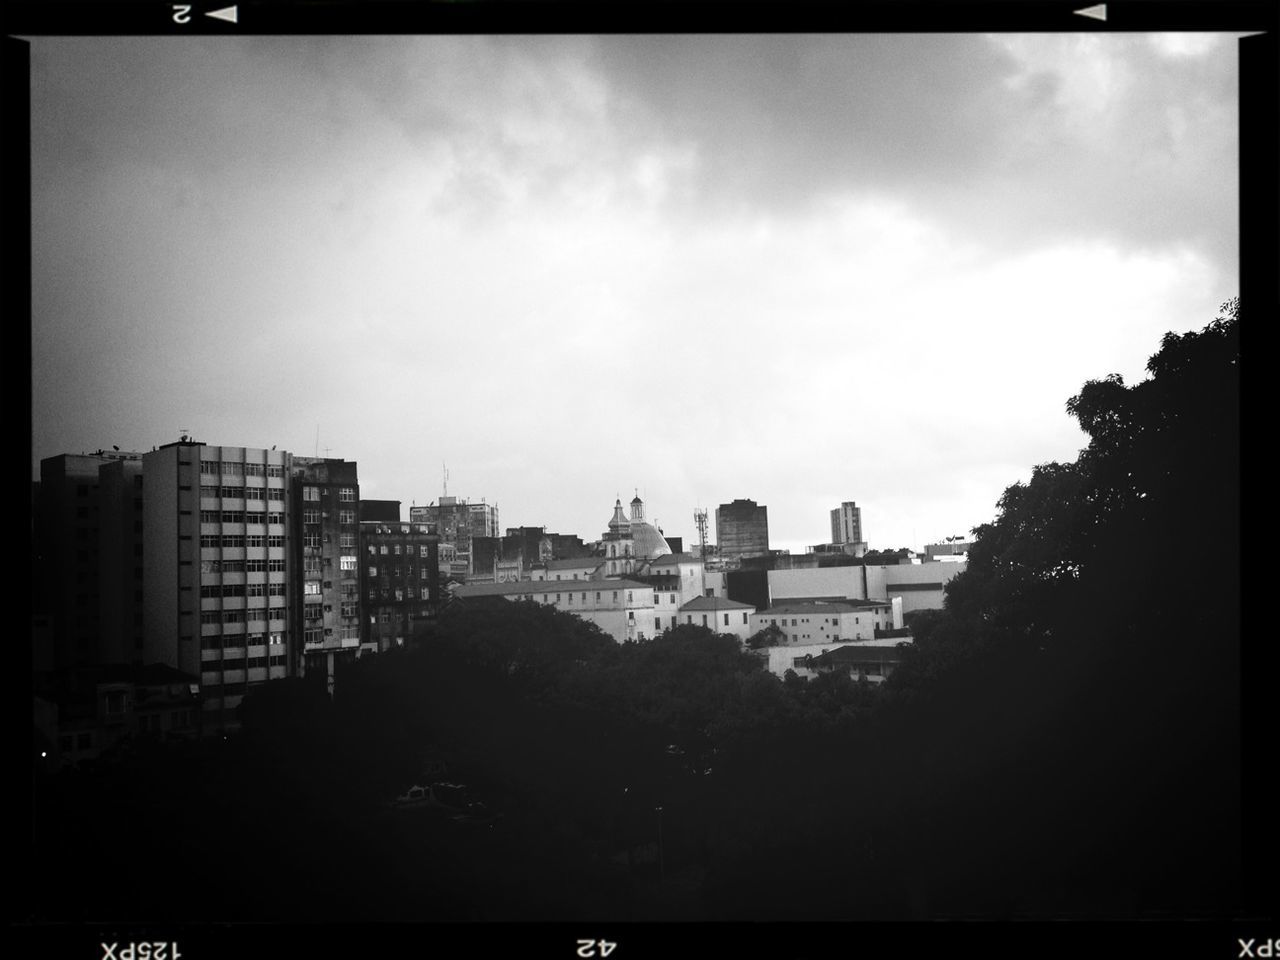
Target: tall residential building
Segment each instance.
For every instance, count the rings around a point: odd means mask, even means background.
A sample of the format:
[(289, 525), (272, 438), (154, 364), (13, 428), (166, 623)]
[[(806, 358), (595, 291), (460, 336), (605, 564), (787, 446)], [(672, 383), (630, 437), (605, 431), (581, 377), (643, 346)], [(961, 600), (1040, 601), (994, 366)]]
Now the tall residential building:
[(293, 591), (291, 607), (295, 623), (300, 623), (302, 632), (301, 659), (296, 673), (303, 676), (322, 675), (331, 694), (335, 668), (341, 661), (355, 661), (360, 645), (360, 586), (358, 530), (359, 489), (357, 463), (340, 459), (293, 456), (292, 460), (293, 518), (293, 569), (301, 574), (300, 590)]
[(764, 556), (769, 553), (767, 507), (748, 499), (736, 499), (730, 503), (719, 505), (716, 510), (716, 536), (719, 555), (722, 560), (737, 558)]
[(855, 502), (844, 502), (837, 508), (830, 511), (831, 526), (831, 544), (857, 543), (865, 542), (862, 529), (861, 518), (861, 509), (857, 507)]
[(137, 459), (115, 460), (99, 467), (100, 524), (99, 537), (100, 581), (99, 624), (103, 664), (140, 664), (143, 657), (143, 604), (144, 592), (143, 569), (143, 464), (140, 455)]
[[(37, 651), (35, 663), (59, 669), (110, 662), (122, 656), (132, 660), (137, 649), (109, 649), (103, 642), (101, 572), (105, 565), (121, 562), (118, 542), (103, 539), (99, 469), (117, 462), (138, 462), (139, 453), (101, 450), (91, 454), (64, 454), (41, 460), (41, 479), (35, 498), (33, 523), (35, 590), (33, 627), (38, 624), (42, 642), (51, 647)], [(133, 571), (137, 563), (128, 558), (127, 570)], [(110, 523), (109, 531), (118, 532), (118, 524)]]
[(289, 576), (294, 534), (289, 523), (292, 457), (288, 452), (253, 448), (211, 446), (185, 438), (143, 455), (143, 620), (144, 664), (161, 663), (200, 678), (205, 731), (236, 727), (235, 709), (248, 689), (269, 679), (285, 677), (299, 650), (296, 615), (290, 612), (294, 589)]
[(362, 617), (361, 630), (361, 652), (379, 652), (402, 645), (413, 636), (414, 628), (435, 614), (439, 599), (438, 554), (439, 539), (428, 524), (393, 522), (382, 520), (362, 520), (360, 524)]

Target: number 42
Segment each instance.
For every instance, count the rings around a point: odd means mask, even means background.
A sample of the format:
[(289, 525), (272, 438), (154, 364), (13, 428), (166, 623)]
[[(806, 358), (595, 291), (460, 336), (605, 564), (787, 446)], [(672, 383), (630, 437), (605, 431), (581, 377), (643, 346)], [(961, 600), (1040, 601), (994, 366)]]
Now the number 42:
[[(577, 940), (578, 945), (577, 956), (585, 958), (592, 958), (598, 956), (604, 958), (609, 956), (618, 945), (602, 939), (598, 941), (590, 940)], [(596, 952), (598, 946), (599, 953)]]

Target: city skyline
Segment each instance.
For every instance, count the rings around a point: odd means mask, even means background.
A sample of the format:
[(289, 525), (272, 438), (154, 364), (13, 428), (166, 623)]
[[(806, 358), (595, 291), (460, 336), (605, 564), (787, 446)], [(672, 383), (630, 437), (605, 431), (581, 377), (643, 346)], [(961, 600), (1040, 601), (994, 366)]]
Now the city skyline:
[(696, 544), (693, 512), (746, 497), (769, 509), (770, 547), (796, 550), (828, 540), (830, 509), (856, 500), (871, 548), (918, 547), (993, 519), (999, 494), (1041, 462), (1073, 459), (1085, 442), (1064, 404), (1086, 381), (1117, 373), (1134, 383), (1165, 332), (1201, 328), (1236, 290), (1236, 62), (1233, 36), (1224, 34), (393, 38), (33, 39), (33, 460), (113, 446), (143, 452), (179, 438), (340, 457), (360, 464), (361, 496), (424, 505), (438, 499), (447, 462), (450, 495), (499, 505), (504, 527), (537, 526), (595, 541), (606, 528), (614, 500), (637, 491), (664, 532)]

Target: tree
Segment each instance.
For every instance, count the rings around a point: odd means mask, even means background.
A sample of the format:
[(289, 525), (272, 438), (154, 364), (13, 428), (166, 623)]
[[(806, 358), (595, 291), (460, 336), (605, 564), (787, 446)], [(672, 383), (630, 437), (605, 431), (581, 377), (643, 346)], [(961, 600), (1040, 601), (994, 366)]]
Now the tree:
[(785, 639), (785, 633), (775, 624), (769, 624), (746, 639), (745, 646), (750, 649), (755, 650), (782, 644)]

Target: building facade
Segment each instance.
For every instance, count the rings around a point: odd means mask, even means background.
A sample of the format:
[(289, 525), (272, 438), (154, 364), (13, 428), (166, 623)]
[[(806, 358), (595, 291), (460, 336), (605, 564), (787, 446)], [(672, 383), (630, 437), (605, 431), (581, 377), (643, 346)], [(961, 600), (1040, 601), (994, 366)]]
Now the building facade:
[(736, 499), (730, 503), (718, 505), (715, 516), (717, 545), (719, 558), (723, 561), (769, 555), (769, 545), (767, 507), (745, 499)]
[(861, 521), (861, 509), (857, 507), (855, 502), (841, 502), (841, 506), (830, 511), (831, 539), (831, 544), (854, 544), (866, 542)]
[(360, 653), (379, 652), (404, 645), (413, 635), (415, 628), (434, 616), (439, 600), (439, 538), (426, 523), (412, 523), (368, 521), (360, 523), (360, 539), (362, 560), (360, 593), (364, 599)]
[(424, 506), (410, 506), (410, 522), (430, 525), (440, 537), (441, 546), (450, 546), (452, 550), (440, 552), (452, 555), (446, 575), (463, 581), (472, 570), (472, 537), (497, 537), (501, 535), (499, 524), (499, 512), (496, 504), (491, 505), (482, 500), (476, 503), (450, 496), (441, 496), (437, 502)]
[(298, 676), (323, 676), (330, 693), (338, 664), (355, 660), (360, 644), (360, 584), (358, 530), (359, 490), (357, 463), (337, 458), (292, 457), (292, 486), (294, 497), (292, 516), (292, 567), (300, 587), (292, 595), (293, 622), (301, 625), (301, 656), (295, 662)]
[(286, 675), (299, 652), (290, 571), (293, 560), (293, 533), (289, 522), (292, 457), (287, 452), (254, 448), (209, 446), (186, 438), (143, 455), (143, 544), (143, 662), (163, 664), (200, 679), (204, 730), (236, 728), (235, 710), (250, 687)]
[(750, 618), (751, 635), (773, 625), (780, 630), (787, 646), (875, 640), (877, 633), (901, 627), (901, 615), (895, 616), (895, 607), (892, 601), (853, 600), (845, 602), (817, 602), (780, 604), (752, 614)]
[(744, 641), (752, 634), (750, 618), (756, 609), (748, 604), (717, 597), (701, 596), (692, 599), (679, 607), (676, 617), (678, 625), (694, 625), (706, 627), (720, 634), (730, 634)]
[(594, 623), (619, 643), (648, 639), (655, 636), (653, 589), (649, 585), (628, 579), (607, 579), (588, 581), (524, 581), (516, 583), (470, 584), (457, 587), (453, 595), (464, 602), (470, 598), (500, 597), (510, 601), (527, 601), (551, 606)]

